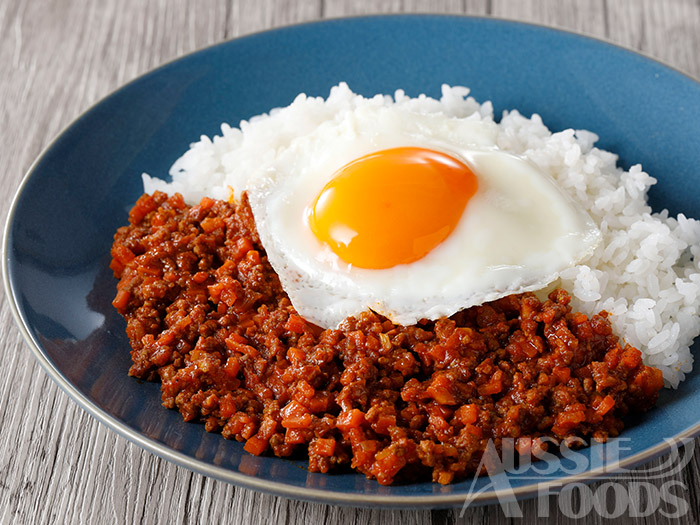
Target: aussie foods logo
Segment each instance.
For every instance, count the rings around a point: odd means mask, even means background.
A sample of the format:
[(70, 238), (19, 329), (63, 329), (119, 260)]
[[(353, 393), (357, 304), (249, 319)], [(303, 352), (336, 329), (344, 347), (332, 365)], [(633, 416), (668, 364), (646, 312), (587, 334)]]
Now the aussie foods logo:
[[(580, 518), (596, 514), (605, 518), (616, 518), (625, 516), (641, 518), (658, 513), (667, 518), (680, 518), (689, 512), (687, 485), (672, 477), (683, 470), (693, 456), (694, 444), (692, 439), (666, 439), (671, 451), (661, 464), (641, 469), (622, 468), (620, 459), (630, 448), (631, 438), (617, 438), (609, 440), (605, 445), (593, 444), (589, 449), (581, 450), (590, 444), (579, 437), (560, 442), (548, 436), (531, 440), (506, 438), (499, 441), (499, 447), (490, 439), (476, 472), (485, 473), (488, 481), (483, 485), (478, 476), (473, 479), (469, 493), (475, 495), (492, 491), (496, 494), (504, 516), (518, 519), (524, 515), (511, 481), (536, 483), (537, 517), (546, 518), (553, 512), (552, 501), (567, 518)], [(591, 472), (599, 483), (589, 485), (583, 482), (583, 474)], [(460, 514), (461, 518), (472, 504), (473, 498), (464, 501)]]

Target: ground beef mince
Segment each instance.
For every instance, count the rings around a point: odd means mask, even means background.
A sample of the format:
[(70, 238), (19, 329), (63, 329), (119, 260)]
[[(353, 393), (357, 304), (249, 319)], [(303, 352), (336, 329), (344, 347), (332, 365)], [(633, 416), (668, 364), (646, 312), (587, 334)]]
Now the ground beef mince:
[(504, 438), (515, 438), (520, 445), (539, 437), (599, 439), (615, 436), (623, 429), (622, 416), (652, 407), (663, 384), (660, 371), (642, 364), (639, 350), (619, 343), (604, 312), (591, 318), (571, 311), (568, 292), (556, 289), (544, 303), (528, 293), (508, 297), (463, 311), (449, 318), (400, 327), (371, 312), (346, 320), (340, 329), (322, 330), (297, 315), (265, 256), (246, 197), (238, 204), (204, 198), (198, 206), (187, 206), (180, 195), (142, 195), (129, 214), (130, 225), (119, 229), (112, 247), (112, 268), (119, 281), (114, 305), (126, 319), (133, 363), (129, 374), (141, 378), (161, 381), (163, 406), (178, 409), (186, 421), (204, 421), (205, 429), (245, 443), (244, 449), (253, 454), (308, 455), (310, 471), (325, 472), (348, 465), (383, 484), (431, 479), (443, 484), (475, 473), (489, 439), (498, 446)]

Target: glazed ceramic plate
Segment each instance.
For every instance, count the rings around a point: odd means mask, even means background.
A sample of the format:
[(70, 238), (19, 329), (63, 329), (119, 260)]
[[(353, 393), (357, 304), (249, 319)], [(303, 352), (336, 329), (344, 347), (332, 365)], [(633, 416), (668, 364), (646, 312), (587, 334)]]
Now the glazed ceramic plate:
[[(306, 461), (250, 456), (241, 444), (204, 431), (203, 425), (183, 422), (178, 412), (161, 408), (159, 384), (141, 382), (126, 375), (131, 362), (124, 321), (111, 306), (116, 284), (107, 265), (114, 230), (127, 222), (127, 212), (142, 191), (141, 172), (165, 177), (172, 162), (203, 134), (216, 134), (222, 121), (237, 125), (240, 120), (290, 103), (298, 93), (327, 96), (331, 86), (345, 80), (355, 92), (371, 95), (403, 89), (410, 95), (439, 96), (441, 83), (469, 86), (477, 100), (492, 100), (498, 116), (503, 109), (516, 108), (523, 114), (539, 113), (550, 129), (585, 128), (600, 134), (599, 146), (618, 153), (623, 167), (639, 162), (659, 181), (650, 194), (653, 207), (698, 217), (700, 211), (700, 85), (679, 72), (628, 50), (567, 32), (495, 19), (420, 15), (340, 19), (265, 32), (216, 45), (170, 63), (131, 82), (90, 109), (57, 137), (30, 169), (17, 194), (5, 231), (4, 276), (9, 299), (28, 344), (49, 375), (85, 410), (118, 433), (159, 456), (206, 475), (243, 486), (295, 498), (364, 506), (435, 507), (494, 502), (509, 488), (515, 497), (530, 497), (544, 487), (555, 491), (562, 482), (600, 477), (605, 459), (611, 457), (611, 445), (595, 445), (585, 450), (586, 467), (573, 473), (560, 459), (550, 460), (548, 476), (511, 474), (442, 486), (430, 482), (386, 487), (352, 472), (328, 475), (307, 472)], [(700, 430), (700, 374), (693, 372), (677, 391), (664, 391), (657, 409), (627, 422), (619, 466), (631, 467), (668, 451), (664, 438), (696, 435)]]

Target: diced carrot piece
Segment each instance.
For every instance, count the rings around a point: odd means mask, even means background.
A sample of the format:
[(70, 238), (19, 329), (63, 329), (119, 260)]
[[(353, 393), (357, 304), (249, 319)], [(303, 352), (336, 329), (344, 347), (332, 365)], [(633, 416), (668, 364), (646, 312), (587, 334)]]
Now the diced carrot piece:
[(262, 454), (266, 449), (269, 443), (255, 436), (251, 436), (246, 442), (244, 446), (244, 450), (256, 456)]
[(185, 316), (179, 319), (174, 328), (181, 330), (182, 330), (189, 326), (192, 322), (192, 318), (188, 315)]
[(252, 421), (244, 425), (243, 429), (241, 430), (240, 434), (243, 438), (247, 440), (254, 436), (256, 432), (257, 429), (257, 425), (253, 422)]
[(231, 253), (232, 259), (239, 260), (246, 256), (247, 253), (253, 249), (253, 245), (249, 238), (241, 237), (237, 239), (235, 247)]
[(585, 314), (579, 312), (573, 315), (571, 321), (572, 323), (577, 325), (585, 322), (589, 319), (588, 318)]
[(442, 471), (440, 472), (439, 472), (437, 480), (439, 484), (446, 485), (450, 483), (451, 483), (454, 477), (454, 473), (447, 471)]
[(462, 406), (455, 412), (455, 416), (465, 425), (474, 423), (478, 420), (479, 409), (476, 404), (467, 404)]
[(301, 349), (294, 347), (290, 347), (287, 351), (287, 357), (292, 364), (296, 365), (304, 361), (305, 357), (305, 353)]
[(451, 383), (449, 378), (446, 375), (442, 374), (436, 376), (428, 387), (425, 392), (439, 403), (449, 405), (456, 404), (457, 401), (450, 390)]
[(116, 309), (120, 311), (126, 308), (130, 299), (131, 295), (130, 291), (123, 290), (119, 290), (116, 295), (115, 299), (113, 300), (112, 304)]
[(346, 431), (360, 426), (365, 420), (364, 413), (358, 409), (350, 409), (352, 410), (341, 412), (336, 419), (336, 427), (342, 431)]
[(203, 197), (201, 200), (199, 205), (201, 209), (206, 210), (210, 209), (215, 204), (215, 200), (212, 199), (208, 197)]
[(377, 418), (376, 422), (373, 423), (372, 427), (377, 433), (389, 435), (389, 428), (396, 425), (396, 418), (394, 415), (386, 414), (382, 414)]
[(622, 365), (631, 370), (637, 368), (641, 363), (641, 352), (635, 348), (630, 347), (624, 350), (621, 362)]
[(162, 271), (160, 268), (156, 268), (140, 265), (137, 268), (138, 272), (143, 273), (154, 276), (158, 276), (160, 275)]
[(560, 412), (555, 419), (555, 423), (552, 427), (552, 431), (557, 435), (562, 436), (568, 433), (579, 424), (586, 420), (585, 410), (574, 410), (566, 412)]
[(318, 393), (308, 401), (307, 404), (310, 412), (315, 413), (322, 413), (327, 411), (330, 404), (330, 398), (328, 394), (324, 393)]
[(239, 352), (245, 355), (255, 358), (259, 356), (259, 352), (255, 347), (237, 342), (233, 337), (228, 337), (224, 342), (229, 350), (233, 352)]
[(430, 386), (426, 389), (426, 393), (430, 395), (436, 401), (441, 404), (450, 405), (456, 404), (457, 401), (447, 388)]
[(151, 223), (152, 226), (159, 227), (166, 223), (167, 222), (167, 218), (166, 214), (162, 213), (158, 213), (152, 218)]
[(217, 406), (219, 403), (219, 399), (217, 395), (215, 394), (210, 394), (202, 403), (203, 407), (210, 410)]
[(240, 364), (239, 360), (235, 357), (231, 357), (227, 359), (227, 360), (224, 366), (224, 370), (229, 377), (236, 378), (240, 370)]
[(292, 367), (287, 367), (282, 373), (280, 377), (284, 383), (288, 384), (294, 382), (295, 378), (295, 375), (293, 370)]
[(109, 267), (114, 273), (115, 277), (120, 278), (123, 273), (125, 269), (125, 265), (113, 258), (110, 263)]
[(353, 446), (353, 464), (365, 464), (373, 461), (379, 447), (379, 442), (375, 440), (363, 440)]
[(450, 426), (445, 419), (436, 413), (430, 413), (429, 420), (430, 426), (434, 429), (438, 431), (444, 431), (448, 430)]
[(206, 281), (208, 277), (208, 273), (203, 271), (200, 271), (195, 274), (192, 278), (193, 281), (199, 284), (201, 284)]
[(285, 329), (291, 332), (301, 334), (303, 333), (306, 326), (306, 322), (300, 315), (292, 314), (288, 319), (285, 325)]
[(233, 332), (229, 334), (228, 339), (230, 339), (235, 342), (242, 344), (247, 344), (247, 339), (243, 336), (234, 332)]
[(173, 208), (180, 209), (184, 209), (186, 206), (183, 196), (179, 193), (175, 193), (175, 194), (171, 196), (168, 200), (168, 201)]
[(472, 424), (469, 424), (465, 425), (465, 431), (468, 433), (473, 435), (478, 438), (482, 438), (483, 436), (483, 432), (481, 428), (476, 426)]
[(557, 366), (552, 369), (552, 374), (558, 383), (567, 383), (570, 378), (571, 373), (571, 369), (567, 367), (561, 367)]
[(169, 330), (165, 330), (167, 331), (162, 332), (160, 336), (157, 341), (157, 344), (162, 345), (168, 345), (173, 342), (175, 338), (175, 334), (171, 331)]
[(446, 350), (444, 346), (438, 344), (433, 347), (428, 353), (435, 361), (440, 362), (445, 358)]
[(220, 297), (220, 301), (228, 306), (233, 306), (238, 298), (238, 295), (235, 288), (230, 285), (224, 287), (221, 292)]
[(395, 454), (393, 446), (388, 446), (375, 455), (375, 461), (371, 468), (371, 471), (375, 476), (378, 482), (383, 485), (387, 485), (391, 483), (396, 474), (406, 465), (406, 459), (403, 457)]
[(219, 303), (221, 294), (226, 284), (219, 282), (215, 283), (215, 284), (207, 286), (209, 296), (213, 303), (217, 304)]
[(217, 277), (222, 278), (229, 276), (231, 276), (236, 268), (236, 263), (232, 260), (227, 258), (221, 266), (215, 270)]
[(132, 224), (140, 224), (147, 215), (158, 207), (157, 201), (151, 196), (146, 193), (139, 198), (134, 206), (129, 213), (129, 222)]
[(227, 419), (231, 417), (235, 414), (236, 410), (236, 406), (235, 402), (229, 393), (220, 399), (219, 408), (221, 417)]
[(286, 404), (282, 409), (280, 413), (283, 419), (290, 417), (298, 416), (307, 413), (307, 409), (303, 405), (297, 401), (293, 400)]
[(292, 428), (300, 429), (303, 428), (307, 428), (311, 426), (312, 420), (311, 415), (307, 413), (299, 416), (291, 416), (286, 418), (282, 420), (282, 426), (287, 429)]
[(256, 250), (249, 250), (246, 255), (246, 259), (247, 261), (252, 263), (257, 266), (261, 263), (259, 252)]
[(598, 414), (602, 416), (609, 412), (614, 406), (615, 402), (613, 397), (607, 394), (602, 400), (595, 409)]
[(482, 385), (477, 388), (479, 394), (483, 396), (496, 394), (502, 391), (503, 387), (502, 380), (502, 372), (498, 369), (491, 377), (488, 382)]
[(295, 444), (301, 444), (305, 442), (304, 435), (304, 429), (293, 429), (291, 428), (286, 430), (285, 437), (285, 443), (294, 445)]
[(366, 338), (366, 348), (368, 351), (375, 352), (379, 351), (382, 347), (382, 344), (379, 339), (370, 334)]
[(329, 438), (318, 438), (312, 442), (310, 447), (312, 451), (319, 455), (328, 457), (333, 455), (335, 449), (336, 443), (335, 439)]
[(285, 428), (308, 428), (312, 422), (312, 418), (305, 407), (297, 401), (293, 400), (288, 403), (280, 412), (282, 419), (282, 426)]
[(165, 346), (157, 345), (154, 350), (150, 357), (151, 362), (157, 366), (165, 366), (169, 362), (172, 357), (173, 352), (171, 347)]
[(301, 396), (305, 398), (309, 398), (313, 397), (315, 393), (315, 389), (306, 381), (302, 379), (297, 383), (296, 387), (297, 391)]
[(515, 448), (519, 455), (528, 457), (531, 456), (532, 451), (533, 447), (533, 442), (532, 437), (524, 436), (517, 438)]
[(622, 349), (619, 347), (612, 349), (608, 351), (604, 358), (604, 362), (605, 362), (611, 370), (617, 367), (620, 361), (621, 357)]
[(645, 366), (641, 372), (635, 376), (633, 383), (641, 388), (645, 395), (645, 396), (649, 397), (656, 394), (664, 386), (662, 371), (657, 368)]
[(125, 265), (135, 258), (134, 253), (130, 249), (123, 245), (118, 244), (113, 247), (112, 252), (112, 257), (122, 264)]
[(216, 229), (223, 228), (225, 224), (223, 219), (219, 217), (208, 217), (203, 220), (200, 224), (202, 228), (206, 233), (210, 233), (216, 230)]

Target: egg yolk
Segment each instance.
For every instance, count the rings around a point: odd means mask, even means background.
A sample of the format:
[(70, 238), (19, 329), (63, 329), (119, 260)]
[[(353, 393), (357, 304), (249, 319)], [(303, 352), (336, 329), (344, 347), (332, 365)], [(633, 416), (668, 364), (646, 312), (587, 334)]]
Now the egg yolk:
[(360, 268), (382, 269), (419, 260), (449, 236), (456, 226), (469, 200), (477, 190), (477, 179), (469, 167), (461, 161), (442, 152), (416, 147), (400, 147), (376, 152), (357, 159), (340, 168), (318, 196), (309, 211), (309, 226), (318, 239), (326, 244), (344, 261)]

